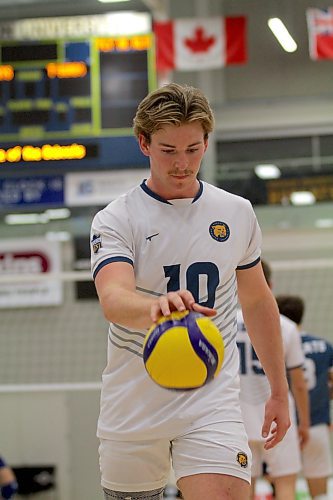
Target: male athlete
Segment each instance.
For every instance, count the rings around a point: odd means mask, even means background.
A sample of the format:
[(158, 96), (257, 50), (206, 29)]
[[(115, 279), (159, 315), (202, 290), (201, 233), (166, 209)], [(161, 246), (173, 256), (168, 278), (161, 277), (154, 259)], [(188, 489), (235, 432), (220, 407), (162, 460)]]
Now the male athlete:
[[(138, 186), (111, 203), (94, 217), (91, 231), (92, 253), (92, 271), (103, 312), (110, 324), (108, 340), (108, 361), (104, 372), (98, 428), (101, 476), (105, 499), (161, 499), (168, 479), (171, 458), (178, 486), (185, 500), (245, 500), (249, 498), (251, 459), (239, 403), (238, 354), (236, 343), (236, 305), (240, 299), (248, 330), (270, 382), (271, 396), (268, 400), (262, 428), (266, 448), (271, 448), (281, 441), (289, 426), (288, 395), (277, 305), (263, 275), (260, 260), (261, 233), (253, 210), (248, 201), (202, 181), (197, 177), (214, 123), (213, 114), (206, 97), (194, 87), (169, 84), (151, 93), (140, 103), (134, 121), (134, 131), (143, 154), (149, 158), (151, 175)], [(189, 391), (172, 391), (161, 388), (150, 379), (143, 366), (142, 349), (144, 338), (151, 323), (175, 310), (187, 309), (213, 317), (224, 338), (225, 356), (223, 367), (216, 379), (200, 389)]]

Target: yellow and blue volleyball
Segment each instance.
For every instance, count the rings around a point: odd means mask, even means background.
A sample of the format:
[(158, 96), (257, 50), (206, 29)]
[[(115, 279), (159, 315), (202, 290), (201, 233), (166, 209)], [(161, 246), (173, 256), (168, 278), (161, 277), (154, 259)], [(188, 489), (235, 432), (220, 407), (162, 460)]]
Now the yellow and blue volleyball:
[(143, 347), (143, 359), (146, 370), (153, 381), (163, 388), (174, 390), (189, 390), (202, 387), (217, 376), (221, 369), (224, 357), (224, 346), (222, 334), (210, 318), (199, 313), (188, 311), (181, 312), (175, 311), (168, 316), (164, 316), (151, 326), (146, 336)]

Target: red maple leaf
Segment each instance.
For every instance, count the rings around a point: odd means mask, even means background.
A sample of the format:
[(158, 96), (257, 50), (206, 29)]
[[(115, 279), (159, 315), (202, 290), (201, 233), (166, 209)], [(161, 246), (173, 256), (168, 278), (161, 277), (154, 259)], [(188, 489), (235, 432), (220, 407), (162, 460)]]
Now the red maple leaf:
[(215, 44), (216, 40), (216, 36), (209, 36), (205, 35), (205, 31), (203, 27), (199, 27), (195, 29), (194, 37), (190, 38), (185, 38), (184, 42), (187, 47), (194, 53), (203, 52), (207, 52), (211, 46)]

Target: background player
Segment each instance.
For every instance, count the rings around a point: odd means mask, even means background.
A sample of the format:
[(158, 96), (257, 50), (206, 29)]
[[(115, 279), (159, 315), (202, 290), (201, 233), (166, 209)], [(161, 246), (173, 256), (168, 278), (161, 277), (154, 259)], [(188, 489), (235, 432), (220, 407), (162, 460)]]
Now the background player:
[[(201, 91), (192, 87), (170, 84), (151, 93), (139, 104), (133, 127), (142, 152), (150, 160), (150, 175), (148, 180), (114, 201), (96, 215), (92, 224), (91, 238), (93, 275), (104, 315), (110, 323), (107, 366), (104, 370), (98, 431), (100, 442), (100, 465), (105, 499), (123, 498), (160, 499), (168, 479), (171, 455), (178, 486), (186, 500), (248, 499), (250, 487), (250, 456), (239, 404), (238, 357), (236, 342), (236, 307), (239, 296), (249, 333), (269, 378), (271, 390), (262, 427), (266, 448), (271, 448), (281, 440), (289, 426), (288, 397), (277, 304), (264, 278), (260, 262), (261, 233), (253, 210), (248, 201), (197, 179), (197, 175), (208, 144), (208, 137), (213, 128), (214, 120), (208, 101)], [(172, 310), (187, 309), (213, 316), (224, 337), (225, 347), (224, 364), (218, 378), (196, 391), (168, 391), (154, 384), (145, 371), (142, 359), (142, 344), (148, 328), (162, 315), (168, 316)], [(267, 436), (273, 422), (275, 426), (272, 435)]]
[[(300, 446), (304, 445), (308, 439), (309, 419), (308, 393), (303, 373), (304, 356), (296, 324), (285, 317), (280, 317), (286, 367), (288, 372), (292, 393), (295, 399), (299, 418), (299, 427), (297, 428), (294, 400), (290, 394), (289, 401), (292, 424), (282, 442), (273, 449), (269, 450), (264, 449), (261, 433), (261, 425), (264, 414), (264, 405), (270, 393), (269, 384), (246, 330), (241, 310), (239, 310), (237, 318), (238, 324), (237, 343), (240, 355), (240, 375), (241, 385), (240, 398), (245, 426), (249, 439), (253, 462), (252, 467), (252, 497), (255, 498), (255, 490), (256, 478), (261, 477), (263, 469), (263, 462), (266, 463), (267, 471), (273, 483), (276, 497), (280, 500), (294, 500), (295, 496), (297, 475), (301, 469)], [(261, 261), (267, 283), (271, 286), (271, 269), (267, 262)]]
[(12, 469), (1, 456), (0, 459), (0, 498), (7, 500), (14, 498), (15, 494), (17, 491), (18, 487), (15, 475)]
[(307, 481), (312, 498), (316, 500), (328, 500), (328, 479), (332, 472), (332, 462), (329, 431), (330, 421), (330, 395), (333, 382), (333, 346), (324, 339), (308, 333), (303, 330), (301, 325), (305, 308), (303, 299), (299, 296), (287, 295), (278, 295), (277, 302), (281, 313), (296, 322), (300, 330), (303, 349), (306, 358), (305, 363), (305, 373), (310, 393), (310, 404), (311, 416), (310, 439), (302, 451), (303, 474)]

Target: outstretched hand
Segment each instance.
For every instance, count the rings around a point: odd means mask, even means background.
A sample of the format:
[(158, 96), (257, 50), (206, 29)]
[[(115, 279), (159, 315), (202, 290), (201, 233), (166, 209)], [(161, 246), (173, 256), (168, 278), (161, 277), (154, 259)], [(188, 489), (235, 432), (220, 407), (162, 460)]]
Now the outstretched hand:
[(190, 291), (184, 289), (177, 291), (173, 292), (169, 292), (165, 295), (160, 296), (153, 304), (151, 308), (151, 318), (154, 323), (162, 316), (168, 316), (174, 311), (183, 311), (188, 310), (197, 312), (211, 317), (216, 315), (216, 310), (196, 303), (192, 294)]
[(265, 408), (265, 415), (262, 430), (262, 437), (266, 439), (264, 446), (266, 450), (270, 449), (277, 445), (284, 437), (290, 426), (288, 398), (280, 398), (271, 396), (267, 402)]

